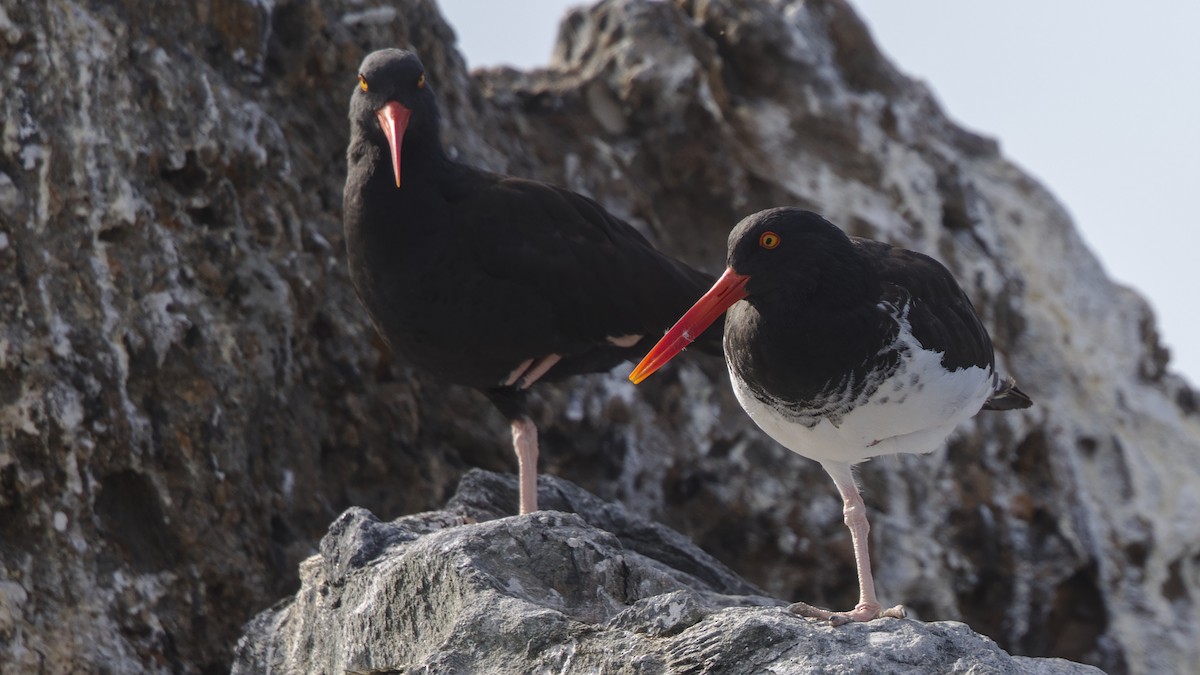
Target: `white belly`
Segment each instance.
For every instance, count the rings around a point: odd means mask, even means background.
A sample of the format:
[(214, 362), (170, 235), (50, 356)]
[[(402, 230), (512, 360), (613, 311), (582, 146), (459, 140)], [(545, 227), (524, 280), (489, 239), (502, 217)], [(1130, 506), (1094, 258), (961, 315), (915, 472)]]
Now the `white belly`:
[[(793, 452), (817, 461), (855, 463), (880, 455), (900, 453), (926, 453), (935, 451), (957, 425), (977, 413), (993, 391), (994, 379), (990, 368), (971, 367), (949, 372), (941, 368), (941, 354), (916, 347), (902, 363), (894, 375), (886, 380), (862, 403), (843, 415), (836, 426), (828, 419), (823, 419), (809, 427), (762, 402), (730, 371), (734, 391), (741, 405), (763, 431)], [(918, 376), (918, 385), (910, 385), (913, 375)]]

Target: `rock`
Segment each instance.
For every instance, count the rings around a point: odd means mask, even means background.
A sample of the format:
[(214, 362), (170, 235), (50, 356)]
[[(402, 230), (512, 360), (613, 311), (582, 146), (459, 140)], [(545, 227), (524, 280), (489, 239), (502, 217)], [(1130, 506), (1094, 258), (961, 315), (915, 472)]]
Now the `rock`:
[[(1058, 659), (1014, 658), (962, 623), (889, 620), (838, 627), (795, 616), (669, 528), (648, 522), (561, 479), (544, 477), (540, 491), (554, 494), (554, 507), (531, 515), (492, 519), (510, 503), (516, 479), (472, 470), (446, 508), (382, 523), (367, 510), (354, 507), (340, 516), (321, 543), (321, 553), (302, 563), (300, 592), (254, 619), (238, 645), (232, 672), (637, 672), (808, 673), (853, 672), (1101, 673), (1098, 669)], [(673, 567), (673, 561), (686, 561), (686, 568)]]
[[(938, 256), (959, 277), (995, 338), (1001, 363), (1038, 402), (1027, 414), (978, 416), (930, 456), (869, 461), (862, 469), (880, 598), (907, 605), (915, 619), (962, 621), (1015, 655), (1068, 657), (1117, 673), (1184, 672), (1200, 661), (1200, 518), (1200, 418), (1193, 389), (1172, 372), (1146, 301), (1108, 278), (1052, 194), (1004, 157), (997, 142), (959, 127), (943, 113), (928, 88), (890, 65), (850, 7), (842, 0), (609, 0), (567, 15), (555, 59), (547, 70), (469, 72), (433, 0), (241, 0), (85, 3), (0, 1), (0, 664), (13, 671), (224, 672), (245, 621), (299, 587), (298, 570), (337, 515), (356, 505), (388, 519), (442, 507), (469, 467), (515, 472), (506, 424), (480, 395), (423, 376), (379, 343), (347, 280), (340, 228), (347, 104), (361, 57), (374, 48), (408, 45), (420, 53), (443, 103), (446, 139), (457, 156), (486, 167), (557, 182), (595, 197), (675, 255), (718, 272), (729, 228), (752, 210), (787, 204), (814, 208), (856, 234), (881, 238)], [(773, 597), (849, 607), (857, 589), (838, 497), (821, 469), (768, 441), (736, 405), (719, 360), (684, 359), (635, 389), (617, 372), (539, 388), (542, 467), (639, 516), (667, 524)]]

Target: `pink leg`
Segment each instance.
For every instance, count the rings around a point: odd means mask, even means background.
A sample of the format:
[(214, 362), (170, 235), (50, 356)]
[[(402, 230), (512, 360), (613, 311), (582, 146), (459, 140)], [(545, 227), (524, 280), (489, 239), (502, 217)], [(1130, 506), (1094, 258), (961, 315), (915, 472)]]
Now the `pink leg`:
[(535, 360), (520, 377), (516, 385), (520, 389), (526, 389), (535, 382), (555, 365), (562, 357), (557, 354), (551, 354)]
[(868, 548), (869, 526), (864, 503), (854, 481), (850, 464), (830, 462), (822, 464), (834, 481), (844, 503), (844, 521), (851, 534), (860, 588), (859, 604), (850, 612), (834, 612), (798, 602), (789, 607), (790, 611), (808, 617), (828, 620), (834, 625), (841, 625), (853, 621), (868, 621), (882, 617), (905, 618), (905, 609), (900, 605), (884, 610), (876, 598)]
[(527, 359), (516, 367), (502, 383), (506, 386), (515, 386), (519, 389), (526, 389), (539, 379), (556, 364), (562, 359), (561, 355), (551, 354), (537, 359)]
[(535, 360), (531, 358), (524, 361), (520, 364), (509, 375), (507, 379), (503, 382), (504, 386), (513, 386), (529, 368)]
[(522, 417), (512, 422), (511, 427), (514, 449), (518, 457), (519, 474), (520, 513), (525, 514), (534, 512), (538, 510), (537, 499), (537, 470), (538, 448), (537, 429), (535, 423), (528, 417)]

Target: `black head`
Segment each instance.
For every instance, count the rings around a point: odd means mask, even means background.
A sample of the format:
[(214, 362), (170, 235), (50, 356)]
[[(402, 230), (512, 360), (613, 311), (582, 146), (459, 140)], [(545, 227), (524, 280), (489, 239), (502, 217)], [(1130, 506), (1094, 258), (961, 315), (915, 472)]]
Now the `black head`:
[(360, 67), (350, 106), (351, 133), (377, 145), (388, 148), (398, 186), (400, 182), (400, 162), (401, 150), (411, 153), (419, 146), (429, 147), (435, 152), (440, 152), (437, 103), (423, 64), (413, 52), (391, 48), (373, 52), (366, 57)]
[(840, 295), (847, 291), (855, 290), (865, 281), (855, 250), (848, 236), (837, 227), (816, 213), (796, 208), (775, 208), (758, 212), (744, 219), (731, 231), (728, 242), (727, 266), (738, 274), (749, 277), (744, 287), (751, 301), (776, 293), (784, 293), (790, 296), (807, 296), (817, 293)]
[(377, 111), (389, 102), (399, 103), (412, 112), (411, 126), (415, 126), (424, 119), (436, 115), (436, 101), (423, 64), (416, 54), (405, 50), (390, 48), (373, 52), (366, 56), (358, 70), (358, 80), (352, 93), (350, 120), (366, 126), (374, 126)]
[[(776, 208), (756, 213), (742, 220), (729, 234), (727, 269), (708, 292), (689, 309), (651, 350), (630, 375), (632, 381), (639, 383), (681, 351), (725, 312), (742, 299), (759, 308), (770, 306), (772, 315), (786, 316), (809, 305), (838, 304), (860, 298), (872, 282), (850, 239), (839, 229), (815, 213), (794, 208)], [(726, 336), (731, 324), (726, 322)]]

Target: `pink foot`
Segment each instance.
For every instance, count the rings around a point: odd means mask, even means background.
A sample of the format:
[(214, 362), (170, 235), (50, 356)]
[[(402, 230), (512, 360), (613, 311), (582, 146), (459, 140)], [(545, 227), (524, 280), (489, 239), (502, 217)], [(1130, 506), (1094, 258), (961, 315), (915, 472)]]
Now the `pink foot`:
[(899, 605), (885, 610), (877, 603), (861, 603), (848, 612), (836, 612), (812, 606), (802, 602), (796, 602), (789, 606), (788, 610), (801, 616), (829, 621), (834, 626), (839, 626), (853, 621), (864, 622), (882, 618), (893, 618), (902, 619), (906, 617), (906, 612), (903, 606)]

